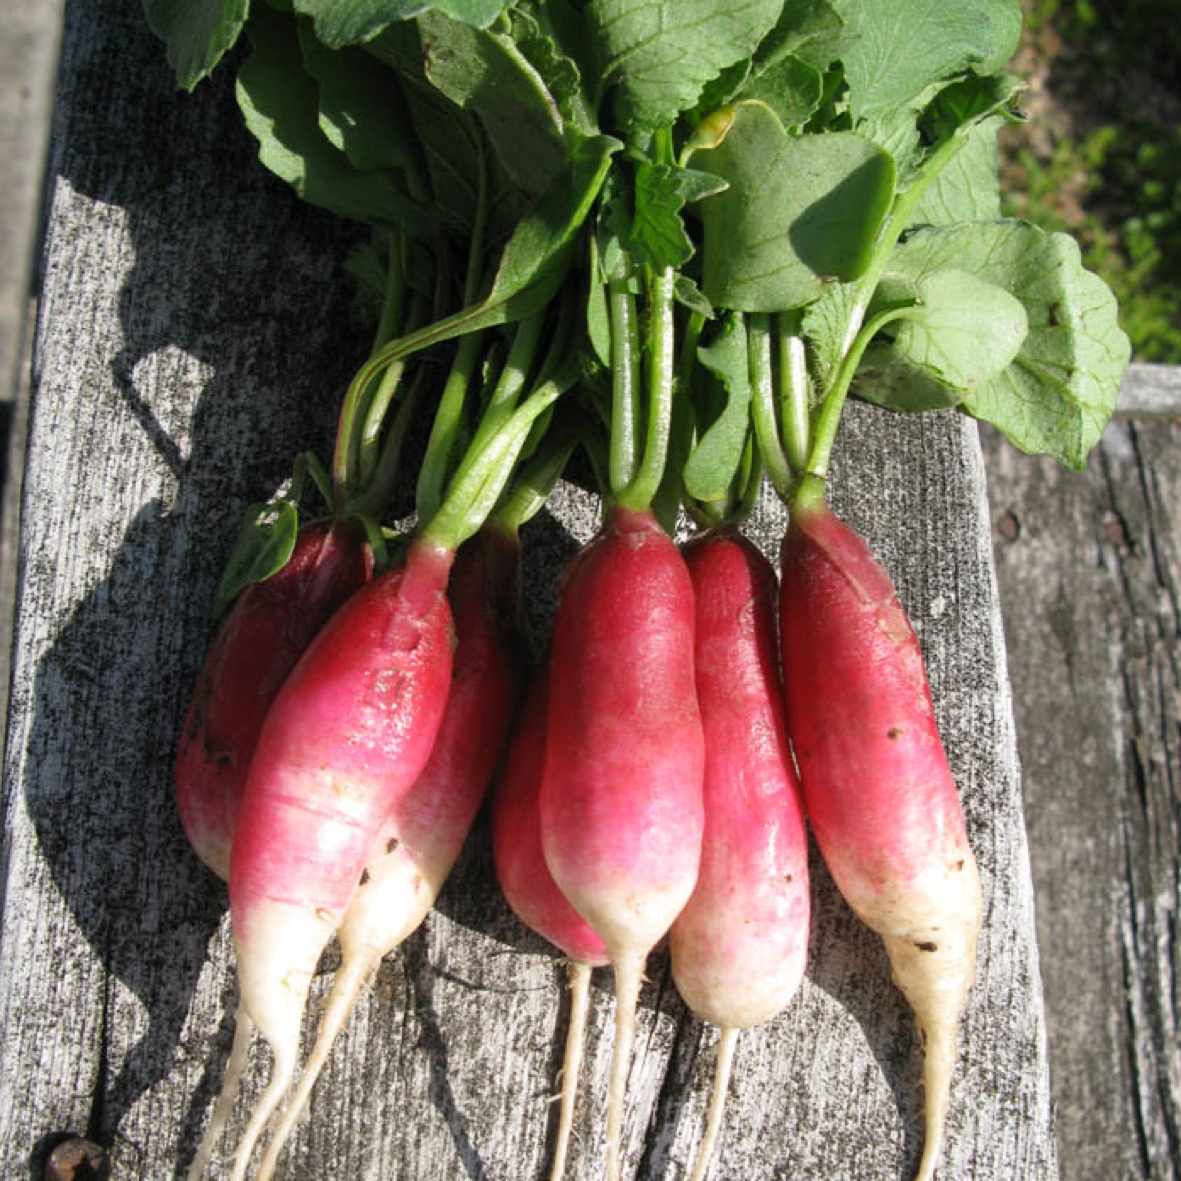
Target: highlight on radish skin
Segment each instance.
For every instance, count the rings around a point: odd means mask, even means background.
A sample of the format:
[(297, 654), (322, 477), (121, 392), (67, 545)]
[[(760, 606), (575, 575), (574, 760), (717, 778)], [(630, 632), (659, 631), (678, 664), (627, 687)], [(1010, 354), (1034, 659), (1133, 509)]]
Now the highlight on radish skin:
[(422, 924), (458, 858), (504, 747), (520, 693), (522, 638), (519, 629), (519, 547), (516, 532), (487, 526), (458, 550), (448, 589), (457, 635), (448, 702), (427, 765), (413, 786), (395, 804), (382, 829), (337, 934), (341, 957), (307, 1063), (281, 1115), (275, 1121), (255, 1181), (269, 1181), (285, 1144), (304, 1110), (334, 1043), (385, 956), (398, 947)]
[(636, 1032), (636, 1012), (646, 958), (687, 902), (697, 877), (702, 835), (703, 738), (693, 673), (694, 591), (682, 556), (650, 512), (614, 505), (598, 535), (574, 559), (563, 576), (551, 652), (551, 683), (562, 688), (550, 694), (545, 766), (539, 801), (544, 859), (563, 894), (604, 941), (615, 976), (616, 1017), (605, 1134), (606, 1175), (616, 1181), (621, 1173), (623, 1115), (628, 1070)]
[(682, 549), (696, 591), (695, 672), (705, 740), (705, 826), (700, 869), (694, 892), (670, 930), (672, 979), (692, 1012), (721, 1029), (707, 1121), (691, 1181), (704, 1181), (718, 1140), (738, 1032), (771, 1019), (787, 1006), (798, 990), (805, 970), (810, 926), (810, 903), (807, 836), (800, 792), (788, 744), (777, 650), (776, 621), (777, 580), (774, 568), (756, 547), (736, 533), (720, 532), (697, 537)]
[(852, 910), (883, 939), (895, 981), (916, 1016), (924, 1052), (925, 1142), (915, 1181), (932, 1181), (944, 1138), (959, 1027), (975, 972), (976, 945), (982, 916), (981, 886), (955, 783), (940, 739), (918, 641), (888, 576), (859, 535), (838, 519), (819, 496), (796, 503), (781, 555), (781, 634), (789, 729), (800, 772), (808, 818), (827, 867)]
[(493, 859), (499, 884), (512, 910), (525, 925), (553, 944), (566, 955), (570, 1006), (560, 1080), (558, 1122), (550, 1158), (549, 1181), (560, 1181), (565, 1173), (583, 1057), (592, 969), (609, 962), (604, 942), (563, 896), (544, 861), (538, 796), (544, 770), (549, 683), (548, 662), (543, 662), (534, 675), (518, 727), (512, 740), (492, 796), (491, 829)]

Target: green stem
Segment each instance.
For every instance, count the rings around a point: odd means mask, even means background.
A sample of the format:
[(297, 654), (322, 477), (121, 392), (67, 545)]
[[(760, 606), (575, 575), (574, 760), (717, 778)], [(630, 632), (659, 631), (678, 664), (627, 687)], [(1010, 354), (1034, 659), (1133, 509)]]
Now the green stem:
[(373, 343), (374, 353), (399, 331), (406, 290), (404, 253), (405, 241), (404, 231), (399, 230), (386, 235), (387, 239), (389, 259), (387, 269), (387, 276), (381, 312)]
[(535, 421), (560, 395), (561, 391), (552, 385), (545, 390), (533, 394), (507, 419), (479, 452), (472, 457), (462, 476), (453, 481), (440, 508), (421, 529), (422, 539), (453, 551), (477, 531), (494, 508), (512, 472), (514, 465)]
[(381, 432), (391, 405), (401, 384), (405, 366), (405, 361), (397, 361), (387, 367), (372, 395), (368, 400), (358, 443), (351, 449), (357, 456), (351, 462), (350, 487), (355, 489), (366, 486), (372, 478), (378, 462)]
[(809, 382), (805, 344), (799, 329), (799, 314), (790, 317), (781, 315), (777, 328), (778, 358), (777, 377), (783, 448), (788, 464), (798, 473), (806, 467), (809, 451), (810, 413)]
[(639, 370), (640, 353), (634, 296), (623, 281), (611, 281), (608, 291), (611, 330), (612, 396), (609, 461), (609, 485), (614, 490), (623, 489), (634, 480), (639, 461), (638, 448), (640, 383)]
[(647, 427), (642, 458), (634, 479), (616, 493), (616, 500), (626, 508), (640, 510), (649, 509), (661, 485), (669, 448), (676, 370), (674, 309), (674, 269), (668, 266), (650, 276), (647, 345)]
[(429, 519), (439, 507), (451, 470), (455, 449), (463, 428), (468, 393), (479, 365), (482, 333), (474, 333), (461, 338), (443, 391), (426, 448), (416, 490), (416, 505), (421, 519)]
[(514, 410), (527, 383), (530, 370), (533, 366), (545, 318), (543, 314), (535, 314), (517, 325), (509, 352), (489, 399), (473, 441), (473, 446), (478, 447)]
[(827, 478), (830, 458), (849, 390), (857, 368), (871, 339), (888, 323), (906, 317), (911, 309), (887, 309), (865, 323), (843, 357), (829, 391), (824, 400), (816, 423), (806, 469), (806, 476), (823, 484)]
[(779, 424), (777, 420), (769, 318), (762, 313), (747, 315), (748, 346), (748, 364), (752, 397), (752, 416), (757, 443), (768, 476), (780, 495), (787, 497), (794, 482), (794, 475), (781, 441)]
[(553, 488), (563, 471), (578, 442), (577, 436), (571, 431), (565, 431), (549, 440), (519, 472), (508, 495), (501, 502), (489, 520), (511, 531), (517, 531), (543, 508)]
[(341, 514), (375, 518), (380, 515), (393, 493), (396, 483), (402, 450), (417, 407), (420, 403), (426, 381), (425, 370), (419, 368), (383, 439), (372, 469), (364, 485), (340, 510)]

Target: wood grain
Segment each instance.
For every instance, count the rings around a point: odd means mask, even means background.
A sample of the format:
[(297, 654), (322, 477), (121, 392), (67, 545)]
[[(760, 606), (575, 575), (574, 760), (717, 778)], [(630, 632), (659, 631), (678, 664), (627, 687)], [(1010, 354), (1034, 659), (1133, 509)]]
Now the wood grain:
[[(234, 995), (224, 892), (186, 848), (171, 798), (170, 764), (182, 710), (211, 631), (207, 604), (243, 505), (277, 487), (297, 449), (327, 444), (339, 394), (362, 352), (338, 270), (348, 236), (258, 170), (224, 79), (179, 96), (132, 0), (98, 6), (78, 2), (66, 8), (25, 497), (13, 691), (5, 781), (4, 909), (0, 964), (0, 1079), (0, 1171), (4, 1177), (35, 1176), (55, 1137), (81, 1133), (110, 1148), (119, 1179), (176, 1177), (198, 1137), (227, 1055)], [(834, 502), (865, 532), (897, 580), (927, 653), (937, 708), (985, 879), (987, 907), (978, 981), (965, 1025), (943, 1179), (1056, 1178), (1031, 886), (978, 443), (973, 426), (951, 415), (904, 421), (867, 407), (852, 408), (833, 479)], [(560, 965), (513, 920), (493, 884), (484, 830), (478, 826), (434, 916), (382, 970), (331, 1062), (288, 1160), (287, 1178), (531, 1181), (542, 1176), (564, 1012)], [(919, 1152), (918, 1044), (877, 942), (856, 924), (817, 863), (812, 961), (800, 996), (780, 1018), (741, 1040), (719, 1179), (905, 1179)], [(683, 1010), (657, 954), (644, 995), (627, 1133), (628, 1173), (645, 1180), (682, 1178), (699, 1137), (714, 1038)], [(549, 625), (559, 566), (595, 528), (595, 500), (567, 484), (526, 536), (531, 613), (539, 630)], [(597, 1178), (611, 1002), (609, 974), (598, 974), (572, 1178)], [(773, 554), (785, 517), (769, 497), (751, 519), (750, 534)], [(246, 1093), (258, 1087), (261, 1054)]]
[(1045, 973), (1051, 1058), (1063, 1175), (1081, 1180), (1171, 1181), (1181, 1175), (1181, 1073), (1177, 987), (1181, 966), (1177, 926), (1181, 856), (1181, 491), (1181, 422), (1134, 419), (1112, 423), (1083, 473), (1067, 473), (1048, 462), (1018, 455), (995, 435), (987, 436), (998, 572), (1008, 634)]

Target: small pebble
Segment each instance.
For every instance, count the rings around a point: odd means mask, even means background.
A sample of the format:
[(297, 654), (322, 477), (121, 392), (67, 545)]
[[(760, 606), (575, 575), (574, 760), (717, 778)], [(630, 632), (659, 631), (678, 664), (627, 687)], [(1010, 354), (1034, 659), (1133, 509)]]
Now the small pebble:
[(106, 1150), (99, 1145), (81, 1138), (72, 1138), (57, 1145), (49, 1156), (44, 1173), (44, 1181), (109, 1181), (111, 1173), (109, 1160)]

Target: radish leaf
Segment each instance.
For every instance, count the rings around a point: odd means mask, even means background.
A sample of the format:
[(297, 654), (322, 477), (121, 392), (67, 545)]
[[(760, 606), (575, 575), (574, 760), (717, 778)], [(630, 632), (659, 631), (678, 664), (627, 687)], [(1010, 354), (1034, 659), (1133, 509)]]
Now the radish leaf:
[(762, 103), (740, 103), (734, 110), (733, 124), (719, 145), (693, 154), (705, 169), (729, 181), (729, 189), (702, 204), (704, 230), (703, 291), (714, 306), (769, 313), (802, 306), (817, 298), (833, 281), (854, 279), (864, 271), (893, 196), (894, 165), (883, 149), (851, 131), (790, 137), (772, 111)]
[(294, 11), (313, 18), (317, 37), (332, 49), (368, 41), (390, 25), (435, 10), (460, 21), (480, 27), (490, 26), (507, 6), (508, 0), (378, 0), (295, 0)]
[(305, 66), (318, 83), (319, 124), (324, 135), (360, 171), (401, 170), (407, 177), (408, 183), (422, 191), (425, 180), (425, 164), (421, 147), (413, 132), (407, 102), (394, 74), (370, 54), (357, 48), (330, 50), (312, 36), (306, 25), (300, 27), (300, 40)]
[(694, 246), (685, 228), (681, 214), (685, 205), (725, 190), (726, 182), (710, 174), (694, 170), (654, 164), (644, 161), (636, 168), (634, 214), (627, 234), (626, 245), (635, 262), (658, 269), (665, 266), (680, 267), (693, 256)]
[(385, 170), (360, 172), (321, 131), (316, 80), (306, 72), (295, 26), (261, 7), (248, 28), (253, 51), (240, 68), (237, 81), (237, 96), (247, 127), (259, 142), (259, 157), (265, 166), (293, 187), (301, 198), (352, 220), (386, 225), (397, 219), (413, 222), (417, 214), (394, 170)]
[(166, 43), (167, 59), (175, 72), (180, 86), (190, 91), (204, 78), (209, 75), (227, 51), (236, 41), (246, 20), (249, 9), (249, 0), (142, 0), (150, 28)]
[(849, 84), (851, 110), (856, 119), (910, 105), (929, 85), (973, 70), (988, 74), (1000, 68), (1016, 52), (1022, 18), (1019, 0), (893, 0), (889, 3), (865, 3), (858, 0), (834, 0), (834, 6), (847, 23), (838, 40), (838, 50)]
[(629, 142), (636, 142), (656, 128), (671, 126), (681, 112), (694, 108), (705, 86), (724, 69), (748, 58), (775, 24), (783, 6), (782, 0), (655, 0), (638, 5), (634, 0), (590, 0), (583, 15), (588, 27), (578, 45), (590, 44), (589, 58), (595, 69), (587, 75), (597, 77), (612, 104), (615, 125)]
[(998, 222), (916, 230), (892, 255), (889, 266), (920, 282), (938, 269), (966, 269), (986, 282), (1005, 289), (1023, 303), (1030, 327), (1014, 360), (965, 398), (961, 406), (975, 417), (989, 421), (1023, 451), (1053, 455), (1069, 467), (1080, 469), (1109, 419), (1130, 351), (1129, 341), (1118, 325), (1116, 302), (1103, 281), (1082, 267), (1078, 245), (1066, 234), (1048, 233), (1022, 221)]
[(702, 434), (683, 467), (684, 490), (692, 497), (705, 503), (721, 501), (730, 489), (743, 458), (749, 428), (751, 395), (747, 355), (747, 337), (741, 315), (728, 315), (716, 339), (708, 345), (699, 347), (697, 355), (703, 366), (717, 377), (726, 397), (722, 410)]
[(566, 164), (562, 120), (556, 104), (540, 76), (509, 37), (478, 29), (433, 13), (418, 19), (427, 77), (450, 101), (477, 114), (499, 159), (513, 181), (529, 194), (542, 192)]
[(294, 551), (298, 532), (298, 510), (290, 500), (280, 499), (270, 502), (253, 504), (248, 507), (240, 530), (216, 591), (213, 610), (216, 617), (224, 613), (243, 590), (276, 574), (286, 565)]
[[(920, 275), (913, 287), (916, 302), (896, 324), (892, 342), (872, 343), (858, 372), (856, 388), (858, 395), (896, 410), (918, 411), (955, 405), (1014, 361), (1029, 327), (1024, 306), (1013, 294), (968, 272), (949, 268)], [(888, 292), (890, 275), (885, 277), (878, 290)]]

